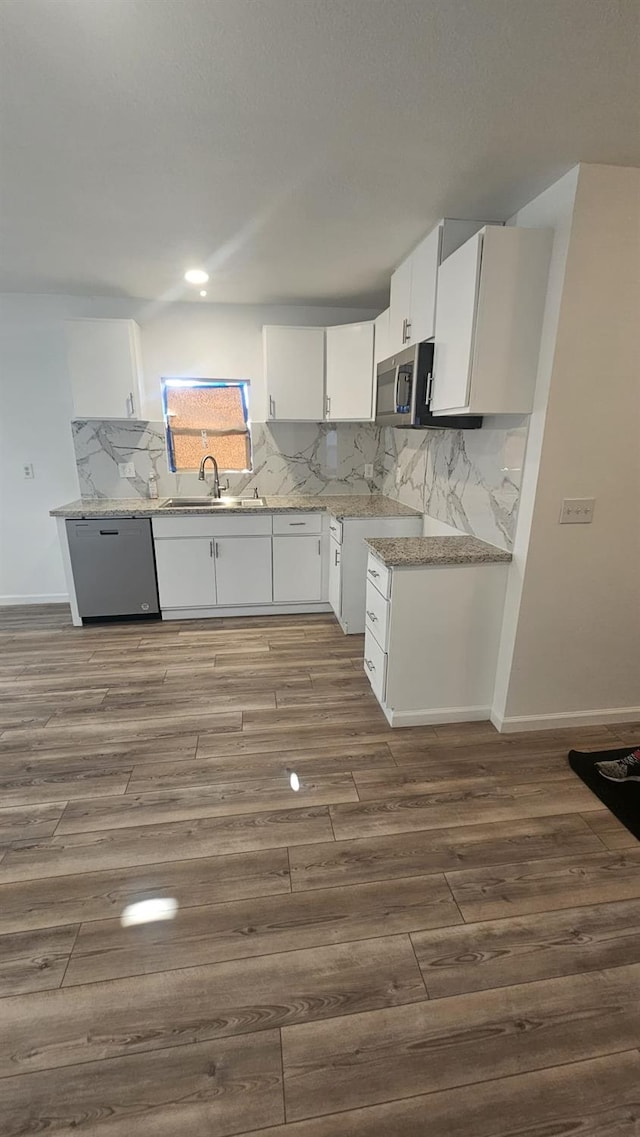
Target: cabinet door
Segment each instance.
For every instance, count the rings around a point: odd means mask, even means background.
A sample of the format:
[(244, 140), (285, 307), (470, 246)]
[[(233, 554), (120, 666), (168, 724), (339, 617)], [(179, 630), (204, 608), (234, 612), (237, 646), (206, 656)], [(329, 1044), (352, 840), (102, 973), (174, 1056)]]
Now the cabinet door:
[(267, 604), (272, 603), (272, 578), (271, 537), (240, 538), (242, 537), (214, 538), (215, 566), (218, 605), (232, 605)]
[(442, 230), (439, 225), (417, 246), (411, 256), (411, 289), (409, 343), (415, 344), (434, 337), (435, 331), (436, 294)]
[(73, 399), (73, 413), (75, 418), (119, 418), (134, 417), (140, 414), (139, 395), (141, 384), (139, 329), (134, 321), (126, 319), (78, 319), (67, 321), (65, 327), (67, 338), (67, 359)]
[(389, 357), (407, 346), (408, 340), (406, 329), (410, 317), (411, 299), (411, 259), (407, 258), (396, 270), (391, 277), (389, 320)]
[(211, 607), (216, 603), (214, 560), (213, 553), (213, 541), (205, 538), (158, 539), (154, 542), (159, 595), (161, 609)]
[(438, 302), (437, 306), (434, 355), (434, 380), (431, 407), (433, 411), (461, 411), (468, 406), (482, 249), (482, 234), (478, 233), (441, 264), (438, 276)]
[(331, 538), (330, 543), (329, 580), (329, 588), (328, 599), (337, 617), (340, 618), (342, 613), (342, 572), (341, 563), (342, 551), (341, 547), (335, 539)]
[(323, 328), (265, 326), (263, 332), (265, 377), (268, 400), (268, 419), (272, 421), (324, 421), (324, 358), (325, 332)]
[(389, 324), (390, 310), (387, 309), (374, 320), (374, 366), (390, 357), (391, 353), (389, 347)]
[(373, 396), (373, 322), (326, 327), (326, 418), (330, 421), (368, 421), (372, 420)]
[(273, 539), (273, 600), (277, 603), (322, 601), (322, 542), (319, 536), (304, 535), (293, 537), (276, 535)]

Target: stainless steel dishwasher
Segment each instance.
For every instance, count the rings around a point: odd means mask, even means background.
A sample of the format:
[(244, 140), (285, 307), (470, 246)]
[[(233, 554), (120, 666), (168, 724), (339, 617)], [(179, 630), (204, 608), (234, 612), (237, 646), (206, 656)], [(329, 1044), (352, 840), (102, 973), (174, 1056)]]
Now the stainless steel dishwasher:
[(149, 518), (106, 518), (94, 520), (66, 520), (67, 536), (79, 614), (83, 619), (104, 617), (131, 616), (147, 617), (158, 615), (159, 606), (151, 523)]

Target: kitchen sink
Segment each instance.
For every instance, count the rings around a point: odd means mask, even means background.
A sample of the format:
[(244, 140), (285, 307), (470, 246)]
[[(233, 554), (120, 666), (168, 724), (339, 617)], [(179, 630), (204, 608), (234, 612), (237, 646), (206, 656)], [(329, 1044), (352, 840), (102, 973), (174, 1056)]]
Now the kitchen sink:
[(244, 498), (228, 497), (214, 498), (206, 496), (196, 497), (170, 498), (162, 504), (159, 508), (182, 508), (187, 509), (192, 508), (227, 508), (260, 507), (265, 505), (265, 498)]

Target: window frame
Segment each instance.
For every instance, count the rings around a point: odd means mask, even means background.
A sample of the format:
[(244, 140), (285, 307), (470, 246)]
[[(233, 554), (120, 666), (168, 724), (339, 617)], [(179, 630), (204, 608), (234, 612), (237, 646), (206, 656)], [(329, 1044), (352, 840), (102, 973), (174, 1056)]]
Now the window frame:
[(170, 473), (181, 474), (193, 472), (192, 468), (176, 468), (172, 432), (167, 403), (167, 392), (172, 388), (220, 388), (235, 387), (240, 388), (245, 424), (245, 431), (238, 431), (207, 429), (207, 434), (211, 436), (226, 436), (233, 433), (246, 434), (248, 441), (249, 466), (240, 470), (236, 469), (220, 468), (220, 473), (231, 474), (245, 474), (253, 472), (253, 443), (249, 410), (249, 401), (250, 379), (218, 379), (171, 377), (161, 377), (161, 395), (167, 455), (167, 462)]

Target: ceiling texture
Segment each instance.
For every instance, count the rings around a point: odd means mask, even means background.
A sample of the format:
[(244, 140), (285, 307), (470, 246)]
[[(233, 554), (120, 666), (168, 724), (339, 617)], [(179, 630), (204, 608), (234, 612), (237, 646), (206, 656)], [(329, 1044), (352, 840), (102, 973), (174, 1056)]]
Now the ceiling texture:
[(160, 299), (198, 298), (198, 291), (181, 284), (186, 267), (205, 264), (211, 274), (207, 302), (385, 305), (391, 270), (441, 216), (504, 219), (578, 161), (640, 165), (640, 0), (0, 0), (0, 292), (53, 292)]

